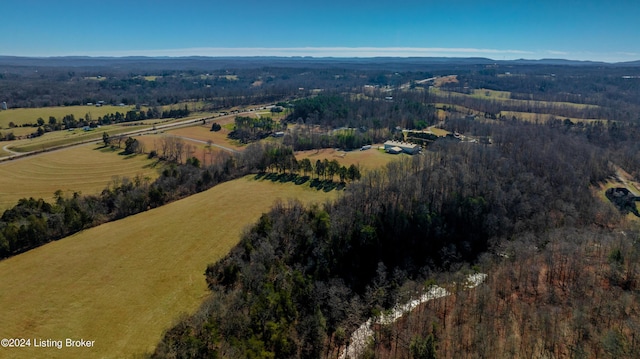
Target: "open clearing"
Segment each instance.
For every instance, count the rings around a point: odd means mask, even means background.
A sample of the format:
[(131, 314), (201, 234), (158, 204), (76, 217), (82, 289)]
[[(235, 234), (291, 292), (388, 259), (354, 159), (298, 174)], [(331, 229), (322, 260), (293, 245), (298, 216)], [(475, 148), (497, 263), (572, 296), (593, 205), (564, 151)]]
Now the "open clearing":
[[(593, 188), (593, 194), (602, 201), (609, 204), (618, 210), (605, 195), (605, 191), (610, 188), (625, 188), (635, 194), (640, 194), (640, 184), (634, 181), (633, 176), (621, 168), (616, 166), (616, 174), (615, 178), (611, 178), (606, 182), (598, 186)], [(627, 213), (624, 217), (627, 221), (634, 222), (639, 222), (640, 218), (636, 217), (633, 213)]]
[[(185, 156), (194, 157), (198, 158), (204, 165), (210, 165), (215, 157), (221, 152), (226, 152), (226, 151), (216, 146), (216, 141), (210, 148), (206, 143), (198, 142), (201, 140), (193, 139), (193, 140), (186, 137), (182, 137), (186, 145), (189, 146), (188, 151), (185, 148)], [(135, 136), (134, 138), (140, 142), (144, 148), (145, 152), (149, 152), (155, 150), (161, 155), (161, 142), (165, 136), (171, 136), (171, 134), (152, 134), (150, 135)]]
[(0, 262), (0, 307), (6, 309), (0, 319), (0, 338), (37, 338), (59, 340), (69, 338), (95, 340), (95, 348), (73, 349), (40, 348), (0, 349), (0, 356), (22, 358), (44, 357), (53, 358), (120, 358), (137, 356), (152, 351), (166, 329), (170, 328), (182, 313), (194, 313), (208, 292), (203, 274), (207, 265), (222, 257), (237, 243), (244, 227), (254, 222), (271, 207), (275, 199), (297, 198), (306, 203), (323, 201), (340, 195), (335, 190), (328, 193), (293, 184), (254, 180), (254, 175), (221, 184), (209, 190), (159, 208), (91, 229)]
[(375, 144), (371, 149), (363, 151), (359, 150), (348, 151), (344, 151), (333, 149), (326, 149), (302, 151), (296, 152), (296, 159), (299, 161), (304, 158), (309, 158), (314, 167), (317, 160), (323, 161), (325, 159), (331, 161), (335, 159), (342, 165), (348, 167), (352, 164), (359, 166), (361, 170), (369, 170), (379, 168), (384, 166), (388, 163), (402, 156), (410, 156), (405, 154), (394, 155), (388, 154), (378, 149), (381, 144)]
[(20, 198), (28, 197), (41, 198), (52, 202), (55, 190), (62, 190), (66, 196), (78, 191), (84, 194), (98, 194), (116, 177), (127, 177), (132, 178), (138, 175), (154, 180), (158, 175), (158, 169), (153, 167), (155, 160), (148, 160), (146, 155), (130, 156), (122, 156), (109, 148), (101, 149), (97, 146), (91, 144), (61, 150), (30, 157), (0, 163), (0, 210), (4, 210), (15, 205)]
[(510, 119), (513, 117), (526, 121), (544, 123), (552, 119), (555, 119), (563, 121), (568, 118), (574, 123), (581, 122), (586, 123), (600, 121), (604, 121), (601, 119), (585, 119), (570, 117), (563, 117), (549, 114), (539, 113), (534, 113), (514, 111), (502, 111), (498, 113), (498, 116), (502, 116)]
[(194, 126), (181, 128), (168, 131), (166, 133), (177, 136), (184, 137), (206, 142), (210, 140), (215, 144), (241, 151), (244, 147), (239, 145), (236, 141), (232, 140), (227, 137), (230, 131), (223, 127), (220, 131), (210, 131), (211, 124), (209, 124), (202, 126)]
[(57, 131), (46, 133), (42, 136), (30, 139), (25, 139), (13, 141), (8, 141), (0, 142), (16, 152), (26, 152), (37, 151), (59, 146), (70, 145), (70, 144), (93, 140), (101, 141), (104, 132), (106, 132), (111, 136), (121, 133), (126, 133), (131, 131), (147, 129), (153, 127), (150, 125), (130, 126), (110, 125), (87, 131), (80, 129)]
[(117, 106), (105, 105), (100, 107), (92, 106), (65, 106), (34, 108), (22, 108), (0, 111), (0, 128), (5, 129), (9, 128), (9, 123), (12, 122), (17, 125), (28, 124), (28, 123), (35, 124), (38, 118), (42, 118), (47, 124), (50, 116), (54, 117), (60, 122), (63, 117), (67, 115), (73, 114), (76, 119), (81, 117), (84, 118), (86, 114), (90, 114), (94, 120), (107, 114), (116, 112), (125, 113), (134, 109), (134, 106)]
[(535, 107), (550, 107), (580, 109), (597, 108), (600, 106), (574, 103), (570, 102), (556, 102), (550, 101), (528, 100), (510, 99), (510, 93), (502, 91), (497, 91), (482, 89), (475, 89), (472, 94), (466, 94), (457, 92), (441, 90), (440, 88), (430, 87), (430, 92), (441, 97), (464, 97), (480, 99), (484, 99), (496, 101), (506, 105), (525, 105)]
[[(94, 121), (107, 114), (114, 114), (117, 112), (124, 114), (129, 111), (135, 110), (135, 106), (122, 106), (104, 105), (99, 107), (83, 105), (81, 106), (63, 106), (32, 108), (23, 108), (11, 109), (0, 111), (0, 129), (9, 129), (9, 123), (12, 122), (18, 126), (25, 124), (36, 124), (38, 118), (42, 118), (47, 124), (49, 121), (49, 117), (52, 116), (56, 118), (59, 124), (65, 115), (74, 115), (75, 119), (84, 118), (89, 113)], [(186, 102), (173, 105), (157, 106), (161, 111), (175, 109), (181, 109), (186, 106), (191, 112), (200, 111), (204, 105), (204, 102), (198, 101)], [(143, 106), (141, 110), (146, 111), (149, 107)], [(155, 119), (159, 121), (166, 121), (166, 119)], [(37, 128), (34, 127), (32, 133)]]

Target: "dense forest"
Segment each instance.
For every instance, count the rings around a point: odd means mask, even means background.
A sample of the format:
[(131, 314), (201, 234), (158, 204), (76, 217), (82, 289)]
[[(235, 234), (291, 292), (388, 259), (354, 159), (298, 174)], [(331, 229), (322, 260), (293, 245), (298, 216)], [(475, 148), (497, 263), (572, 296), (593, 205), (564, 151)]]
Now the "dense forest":
[(490, 126), (492, 146), (443, 140), (435, 143), (423, 155), (389, 164), (385, 169), (370, 172), (358, 183), (349, 187), (344, 197), (333, 203), (307, 208), (297, 203), (282, 203), (266, 214), (244, 235), (240, 244), (225, 258), (207, 269), (207, 278), (212, 294), (197, 314), (183, 321), (167, 333), (156, 352), (156, 357), (320, 357), (338, 352), (348, 339), (349, 333), (368, 317), (395, 306), (409, 286), (425, 281), (438, 273), (454, 271), (481, 261), (485, 253), (501, 253), (503, 245), (517, 239), (534, 248), (545, 248), (550, 242), (550, 233), (595, 228), (606, 229), (620, 220), (620, 214), (610, 205), (594, 198), (591, 188), (615, 174), (605, 149), (590, 143), (584, 132), (576, 133), (548, 125), (544, 126), (516, 122)]
[(423, 129), (438, 122), (435, 116), (435, 107), (431, 105), (428, 93), (418, 92), (398, 93), (394, 100), (388, 100), (388, 94), (373, 91), (369, 96), (355, 97), (348, 95), (334, 94), (328, 93), (291, 102), (293, 109), (284, 120), (291, 125), (284, 137), (284, 143), (290, 145), (296, 150), (305, 150), (321, 148), (339, 148), (350, 150), (374, 143), (380, 143), (390, 139), (403, 139), (402, 129)]

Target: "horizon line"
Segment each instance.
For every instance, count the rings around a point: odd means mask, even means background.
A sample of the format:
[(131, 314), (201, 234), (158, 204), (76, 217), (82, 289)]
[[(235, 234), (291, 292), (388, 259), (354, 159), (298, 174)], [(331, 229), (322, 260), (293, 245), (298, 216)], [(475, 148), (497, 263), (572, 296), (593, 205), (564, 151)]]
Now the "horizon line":
[(471, 48), (413, 47), (309, 47), (201, 47), (166, 49), (125, 50), (62, 51), (48, 54), (26, 53), (14, 55), (6, 54), (0, 54), (2, 56), (41, 58), (70, 57), (113, 57), (117, 58), (128, 57), (300, 57), (323, 58), (375, 58), (380, 57), (403, 58), (427, 58), (431, 57), (452, 58), (474, 58), (481, 57), (496, 61), (530, 60), (559, 60), (614, 63), (623, 62), (631, 62), (640, 60), (640, 53), (626, 52), (621, 51), (608, 53), (582, 52), (571, 52), (555, 50), (542, 50), (534, 51), (515, 49)]

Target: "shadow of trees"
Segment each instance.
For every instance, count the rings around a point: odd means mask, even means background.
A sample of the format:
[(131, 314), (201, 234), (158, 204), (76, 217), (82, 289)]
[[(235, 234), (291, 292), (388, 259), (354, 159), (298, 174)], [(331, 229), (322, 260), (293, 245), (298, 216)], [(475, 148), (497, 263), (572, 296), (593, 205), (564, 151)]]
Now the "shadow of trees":
[(255, 175), (254, 179), (259, 180), (269, 180), (273, 182), (288, 183), (292, 183), (296, 185), (301, 185), (309, 183), (309, 187), (320, 191), (329, 192), (333, 190), (343, 190), (346, 186), (346, 182), (338, 182), (330, 180), (323, 180), (316, 178), (312, 179), (309, 175), (305, 176), (291, 173), (281, 173), (261, 172)]

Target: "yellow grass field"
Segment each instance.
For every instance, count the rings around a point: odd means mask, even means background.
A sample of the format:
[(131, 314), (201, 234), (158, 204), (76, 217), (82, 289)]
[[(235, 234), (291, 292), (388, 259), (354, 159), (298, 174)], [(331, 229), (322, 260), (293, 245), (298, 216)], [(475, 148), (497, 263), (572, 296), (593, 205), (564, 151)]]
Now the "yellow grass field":
[(597, 121), (605, 121), (607, 120), (595, 119), (584, 119), (571, 117), (562, 117), (549, 114), (535, 113), (522, 112), (514, 111), (502, 111), (498, 113), (498, 116), (503, 116), (510, 119), (510, 118), (515, 117), (522, 120), (527, 121), (535, 122), (536, 121), (543, 123), (548, 121), (553, 118), (563, 121), (568, 118), (574, 123), (579, 122), (587, 123)]
[(448, 76), (444, 76), (436, 78), (434, 82), (434, 86), (439, 87), (447, 83), (458, 83), (457, 75), (450, 75)]
[(537, 100), (528, 100), (510, 99), (510, 92), (496, 91), (481, 89), (474, 90), (473, 94), (465, 94), (456, 92), (446, 91), (431, 86), (430, 92), (439, 96), (462, 97), (469, 97), (473, 98), (493, 100), (508, 104), (539, 106), (556, 106), (559, 108), (565, 107), (578, 109), (595, 108), (599, 106), (591, 105), (566, 102), (539, 101)]
[[(223, 127), (220, 131), (215, 132), (211, 131), (211, 121), (204, 125), (198, 125), (169, 130), (165, 132), (134, 137), (143, 144), (146, 152), (153, 150), (160, 152), (161, 141), (163, 137), (168, 135), (182, 138), (186, 144), (192, 146), (195, 151), (193, 155), (205, 163), (209, 164), (209, 158), (219, 152), (224, 150), (216, 146), (218, 145), (236, 151), (241, 151), (245, 148), (236, 141), (231, 140), (227, 137), (230, 130)], [(215, 121), (222, 124), (228, 123), (232, 123), (235, 116), (223, 116)], [(208, 147), (208, 141), (212, 141), (213, 146)]]
[(369, 170), (379, 168), (396, 159), (404, 155), (403, 154), (395, 155), (388, 154), (378, 149), (381, 144), (374, 144), (371, 149), (363, 151), (358, 150), (348, 151), (348, 152), (332, 149), (327, 149), (300, 151), (296, 153), (296, 158), (298, 161), (304, 158), (309, 158), (313, 166), (315, 166), (316, 161), (326, 159), (330, 161), (335, 159), (342, 165), (348, 167), (352, 164), (359, 166), (361, 170)]
[(511, 97), (511, 93), (507, 91), (500, 91), (484, 89), (474, 89), (472, 95), (471, 93), (471, 97), (485, 99), (510, 99)]
[(231, 140), (227, 137), (230, 131), (223, 127), (220, 131), (210, 131), (211, 123), (203, 126), (196, 126), (186, 127), (168, 131), (166, 133), (173, 135), (197, 140), (206, 142), (210, 140), (215, 144), (241, 151), (245, 147), (238, 144), (237, 141)]
[(100, 127), (90, 131), (85, 131), (81, 129), (67, 130), (50, 132), (36, 138), (30, 139), (20, 139), (22, 140), (0, 142), (2, 146), (6, 145), (11, 149), (17, 152), (24, 152), (37, 151), (53, 147), (71, 144), (94, 139), (98, 141), (102, 141), (103, 132), (107, 132), (111, 136), (120, 133), (126, 133), (132, 131), (152, 128), (151, 124), (144, 124), (146, 125), (130, 126), (112, 125)]
[(84, 118), (87, 113), (91, 114), (92, 118), (96, 119), (110, 113), (120, 112), (125, 113), (134, 109), (134, 106), (116, 106), (106, 105), (101, 107), (91, 106), (65, 106), (34, 108), (25, 108), (11, 109), (4, 111), (0, 111), (0, 128), (5, 129), (9, 129), (9, 123), (13, 122), (17, 125), (21, 125), (27, 123), (36, 123), (38, 118), (42, 118), (47, 124), (50, 116), (56, 117), (59, 122), (64, 116), (73, 114), (76, 119), (80, 117)]
[[(212, 145), (209, 149), (208, 144), (187, 139), (183, 139), (185, 144), (192, 147), (189, 148), (194, 152), (189, 153), (191, 157), (195, 157), (199, 159), (203, 165), (210, 165), (215, 157), (221, 152), (226, 152), (222, 149)], [(142, 144), (145, 152), (149, 152), (155, 149), (159, 154), (162, 138), (167, 134), (153, 134), (149, 135), (137, 136), (135, 138)], [(185, 150), (185, 158), (187, 154)], [(186, 158), (182, 159), (186, 161)]]
[[(0, 129), (6, 132), (9, 128), (9, 123), (13, 121), (15, 125), (19, 126), (23, 124), (36, 124), (38, 118), (42, 118), (47, 124), (50, 116), (54, 117), (60, 122), (63, 117), (67, 115), (73, 114), (76, 119), (85, 117), (89, 113), (94, 120), (105, 115), (118, 112), (125, 113), (135, 109), (135, 106), (128, 105), (124, 106), (105, 105), (100, 107), (83, 105), (81, 106), (64, 106), (33, 108), (23, 108), (11, 109), (0, 111)], [(185, 102), (173, 105), (159, 106), (159, 110), (181, 109), (186, 105), (189, 110), (193, 111), (200, 111), (205, 103), (201, 101), (193, 101), (189, 102)], [(141, 109), (146, 111), (148, 108), (143, 106)], [(35, 127), (31, 132), (35, 131)], [(148, 77), (153, 79), (153, 76)]]
[(119, 155), (109, 149), (99, 150), (98, 146), (89, 144), (61, 150), (30, 157), (0, 163), (0, 211), (14, 206), (20, 198), (28, 197), (41, 198), (52, 202), (54, 192), (60, 188), (67, 196), (76, 191), (85, 194), (98, 194), (117, 176), (134, 178), (137, 174), (154, 180), (158, 175), (158, 168), (151, 167), (155, 161), (147, 159), (146, 155), (140, 155), (131, 157)]
[(443, 137), (450, 133), (449, 131), (436, 127), (430, 127), (429, 129), (432, 133), (436, 135), (436, 136)]
[(94, 348), (0, 348), (0, 358), (120, 358), (141, 357), (144, 353), (152, 351), (166, 329), (170, 328), (182, 314), (194, 313), (208, 292), (203, 274), (206, 266), (225, 255), (238, 241), (244, 227), (257, 220), (278, 199), (298, 198), (304, 202), (320, 202), (340, 195), (334, 191), (328, 193), (289, 183), (274, 183), (270, 181), (256, 181), (253, 176), (247, 176), (162, 207), (91, 229), (0, 262), (0, 308), (4, 309), (0, 321), (0, 337), (63, 340), (67, 338), (95, 341)]

